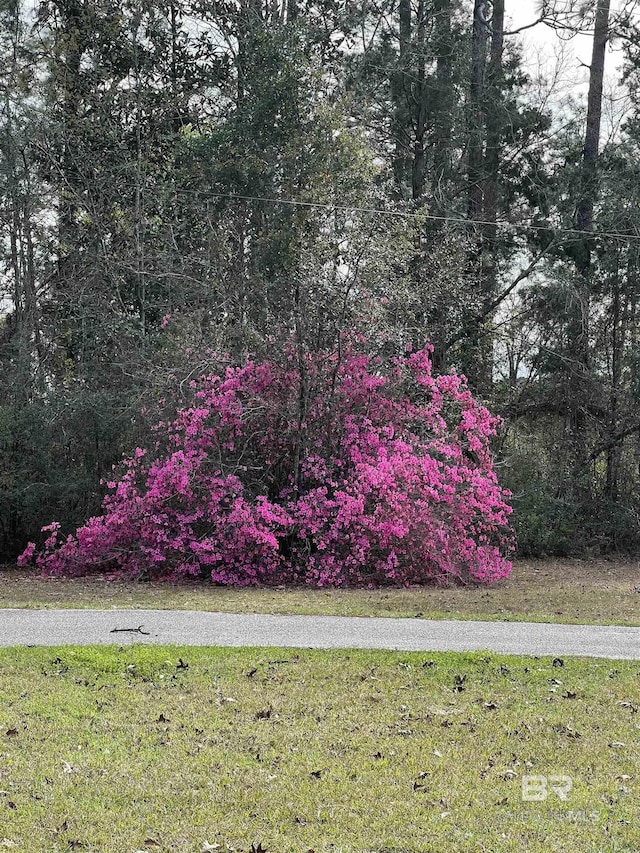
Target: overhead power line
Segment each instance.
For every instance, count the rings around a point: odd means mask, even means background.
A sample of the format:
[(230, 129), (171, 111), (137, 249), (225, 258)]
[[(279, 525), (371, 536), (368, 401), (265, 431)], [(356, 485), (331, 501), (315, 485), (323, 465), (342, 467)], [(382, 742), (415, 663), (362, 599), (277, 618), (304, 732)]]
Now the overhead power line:
[(572, 235), (576, 237), (601, 238), (624, 241), (640, 242), (640, 234), (626, 234), (618, 232), (600, 231), (589, 231), (572, 228), (514, 223), (506, 221), (491, 222), (487, 220), (465, 219), (460, 217), (442, 216), (418, 212), (390, 210), (357, 206), (273, 198), (232, 193), (218, 193), (206, 191), (193, 191), (177, 188), (178, 194), (193, 194), (205, 197), (284, 205), (333, 211), (351, 212), (399, 218), (434, 221), (461, 225), (466, 227), (483, 226), (491, 226), (507, 228), (517, 231), (539, 232), (547, 230), (559, 234)]

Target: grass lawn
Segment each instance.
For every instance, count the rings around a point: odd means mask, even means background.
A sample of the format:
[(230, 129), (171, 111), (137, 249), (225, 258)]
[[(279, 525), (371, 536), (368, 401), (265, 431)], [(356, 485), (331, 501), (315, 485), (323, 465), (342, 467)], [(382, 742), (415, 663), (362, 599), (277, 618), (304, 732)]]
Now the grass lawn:
[(399, 616), (432, 618), (529, 620), (535, 621), (640, 625), (640, 563), (627, 561), (597, 561), (549, 560), (517, 562), (510, 578), (487, 588), (439, 587), (366, 591), (316, 590), (304, 588), (258, 589), (231, 589), (200, 585), (171, 586), (164, 584), (109, 582), (101, 578), (70, 580), (43, 579), (29, 572), (12, 570), (0, 571), (0, 607), (30, 607), (173, 608), (232, 612), (289, 613), (364, 616)]
[[(574, 659), (556, 660), (479, 654), (201, 649), (134, 646), (123, 648), (4, 649), (0, 651), (0, 849), (15, 849), (16, 853), (176, 851), (267, 851), (271, 853), (348, 851), (462, 853), (514, 851), (592, 853), (638, 853), (640, 794), (640, 663)], [(569, 776), (573, 786), (564, 800), (549, 787), (546, 801), (522, 801), (522, 775)]]

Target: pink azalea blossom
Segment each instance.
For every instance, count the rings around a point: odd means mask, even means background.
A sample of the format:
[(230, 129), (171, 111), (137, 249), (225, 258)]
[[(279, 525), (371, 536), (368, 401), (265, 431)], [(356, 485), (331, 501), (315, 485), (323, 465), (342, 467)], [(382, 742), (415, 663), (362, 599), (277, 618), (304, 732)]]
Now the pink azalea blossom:
[(302, 581), (315, 586), (408, 585), (449, 578), (490, 582), (509, 575), (513, 542), (509, 521), (508, 493), (498, 485), (489, 446), (499, 422), (470, 394), (464, 377), (455, 374), (433, 377), (430, 346), (384, 363), (362, 352), (363, 341), (356, 337), (338, 353), (306, 354), (304, 367), (309, 399), (301, 419), (299, 409), (301, 375), (294, 348), (283, 363), (251, 361), (202, 378), (192, 385), (192, 405), (178, 410), (173, 420), (156, 424), (154, 453), (138, 447), (108, 482), (101, 515), (91, 519), (61, 543), (56, 521), (42, 530), (49, 533), (39, 553), (31, 542), (19, 560), (24, 566), (33, 558), (42, 571), (59, 576), (94, 572), (168, 579), (207, 577), (217, 583), (237, 586)]

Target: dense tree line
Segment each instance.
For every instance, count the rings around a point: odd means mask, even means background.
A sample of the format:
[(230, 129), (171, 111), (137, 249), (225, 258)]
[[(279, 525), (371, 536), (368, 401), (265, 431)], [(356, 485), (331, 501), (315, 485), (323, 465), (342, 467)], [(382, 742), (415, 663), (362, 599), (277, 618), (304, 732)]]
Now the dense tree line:
[[(589, 32), (594, 46), (585, 99), (568, 102), (523, 59), (520, 34), (509, 29), (509, 4), (501, 0), (208, 0), (45, 0), (36, 7), (21, 0), (0, 0), (0, 553), (10, 559), (52, 516), (71, 527), (100, 505), (103, 479), (122, 454), (148, 438), (149, 423), (221, 351), (240, 364), (249, 352), (276, 359), (293, 339), (299, 355), (339, 346), (340, 332), (356, 328), (376, 351), (433, 343), (436, 369), (464, 371), (474, 391), (505, 419), (496, 447), (502, 482), (512, 489), (520, 552), (538, 554), (636, 548), (640, 541), (640, 183), (639, 22), (632, 2), (542, 3), (537, 23), (566, 37)], [(624, 121), (603, 133), (605, 47), (612, 38), (624, 53), (624, 72), (617, 95), (629, 98)]]

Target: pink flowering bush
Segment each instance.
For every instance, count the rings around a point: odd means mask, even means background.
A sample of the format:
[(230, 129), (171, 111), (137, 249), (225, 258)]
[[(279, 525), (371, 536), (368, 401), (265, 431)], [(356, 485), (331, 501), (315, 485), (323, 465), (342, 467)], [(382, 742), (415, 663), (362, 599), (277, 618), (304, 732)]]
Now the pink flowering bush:
[(462, 376), (433, 376), (429, 347), (385, 363), (348, 346), (341, 354), (324, 352), (306, 355), (300, 364), (292, 354), (285, 365), (253, 361), (192, 382), (193, 404), (180, 410), (172, 421), (157, 423), (153, 451), (138, 448), (107, 485), (102, 513), (64, 539), (56, 522), (43, 529), (49, 534), (38, 553), (31, 542), (20, 559), (56, 576), (94, 571), (171, 580), (210, 577), (213, 582), (232, 585), (303, 582), (317, 586), (412, 584), (451, 578), (489, 582), (509, 575), (512, 544), (507, 493), (498, 484), (489, 448), (498, 420), (474, 400)]

